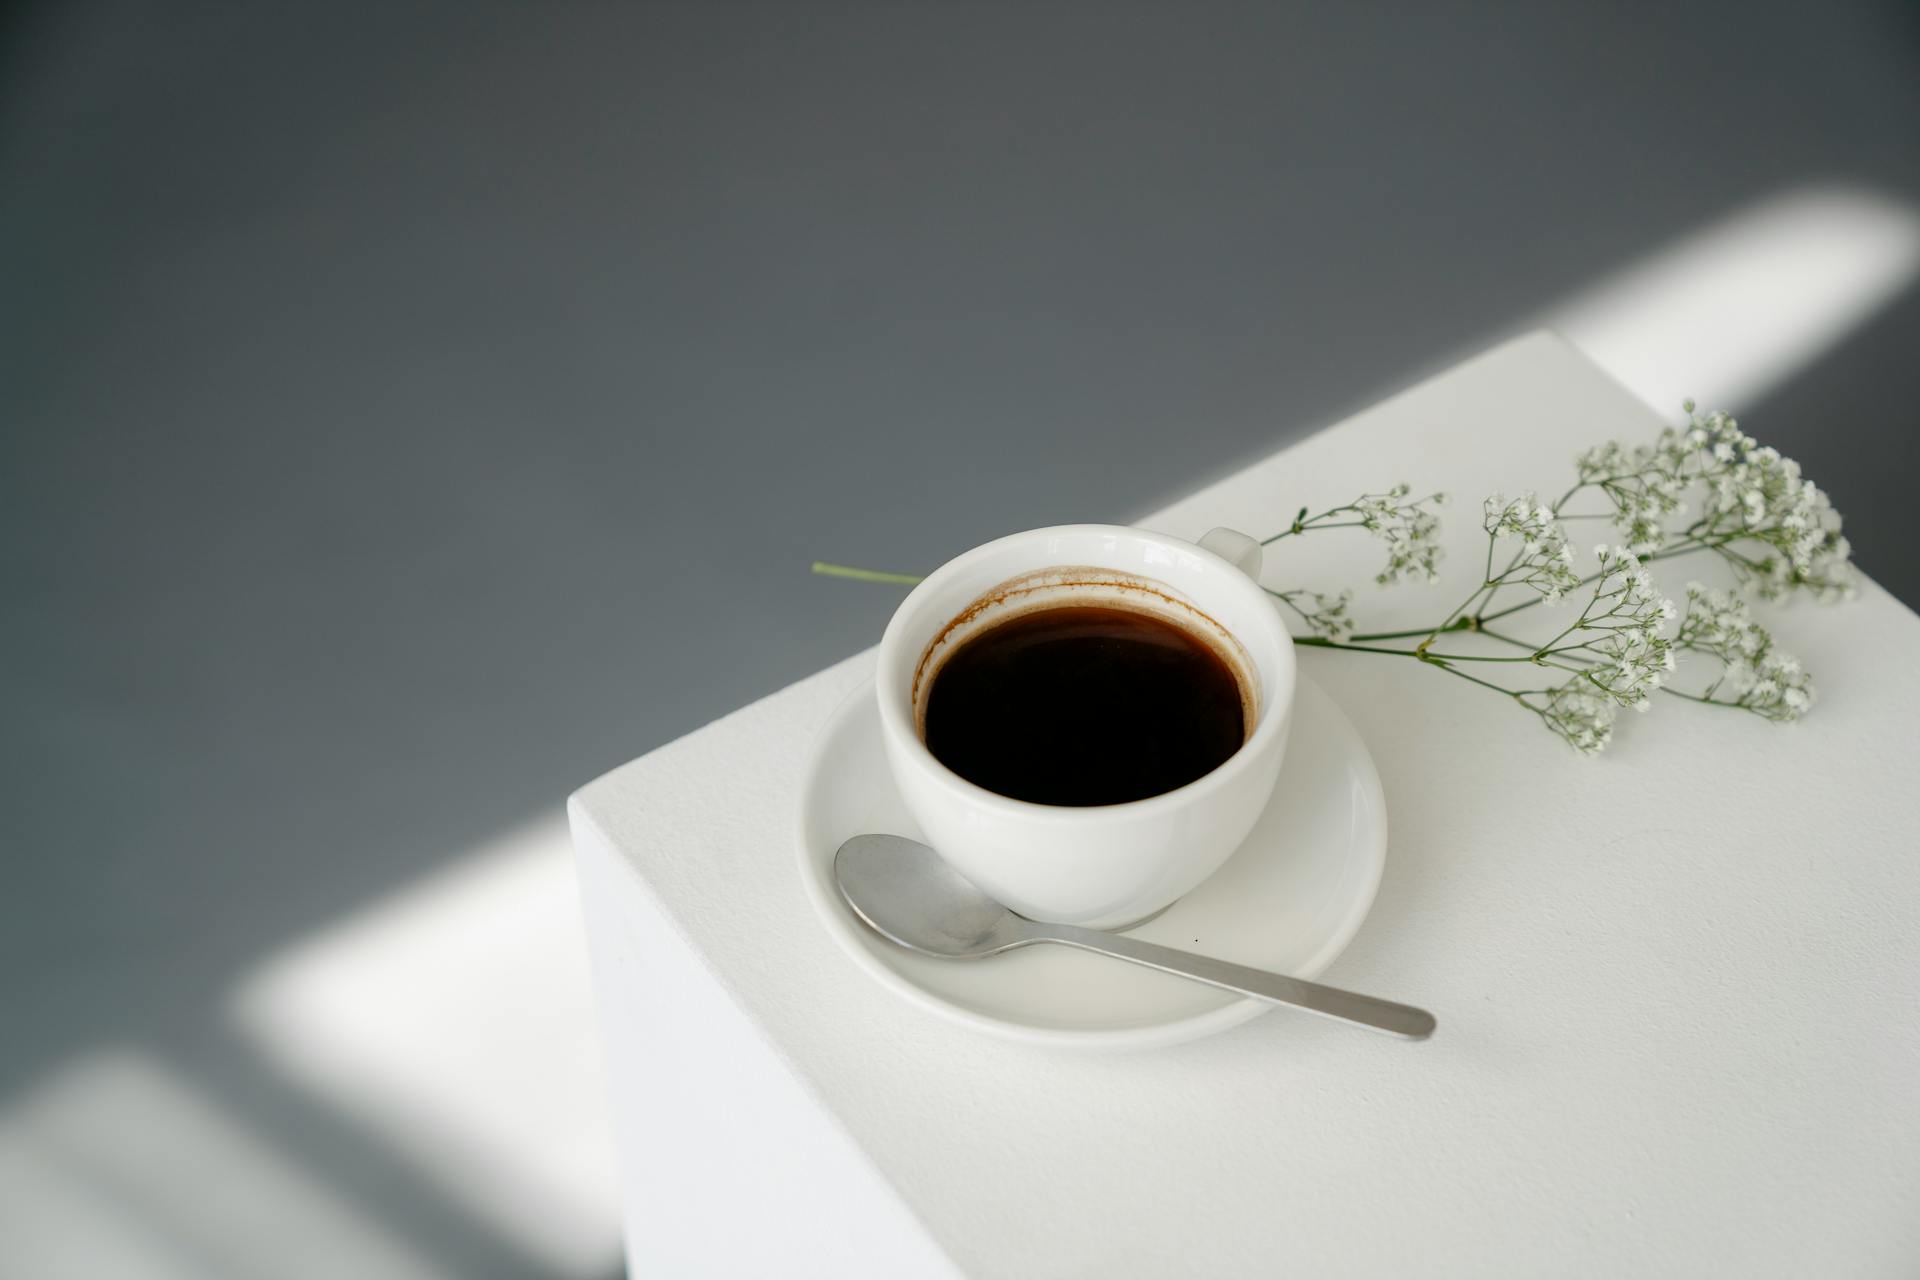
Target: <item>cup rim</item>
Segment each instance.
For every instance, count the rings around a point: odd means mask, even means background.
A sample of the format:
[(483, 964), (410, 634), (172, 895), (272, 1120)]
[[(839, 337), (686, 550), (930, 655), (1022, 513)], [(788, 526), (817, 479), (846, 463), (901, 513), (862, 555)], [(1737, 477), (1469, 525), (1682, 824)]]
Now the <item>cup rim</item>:
[[(885, 735), (928, 777), (969, 804), (1029, 822), (1077, 823), (1127, 821), (1190, 805), (1212, 791), (1232, 785), (1283, 731), (1295, 689), (1296, 664), (1291, 632), (1263, 588), (1230, 561), (1188, 540), (1127, 525), (1071, 524), (1036, 528), (999, 537), (952, 558), (921, 581), (896, 608), (882, 636), (876, 673), (876, 698)], [(957, 575), (1010, 546), (1042, 537), (1063, 535), (1120, 536), (1140, 539), (1211, 561), (1224, 571), (1222, 589), (1247, 594), (1257, 606), (1253, 615), (1270, 619), (1279, 659), (1274, 674), (1280, 688), (1260, 691), (1259, 716), (1254, 731), (1228, 759), (1193, 781), (1158, 795), (1109, 805), (1087, 806), (1049, 805), (1007, 797), (963, 778), (941, 762), (922, 741), (891, 679), (908, 621)], [(1238, 632), (1230, 632), (1243, 648), (1249, 648)]]

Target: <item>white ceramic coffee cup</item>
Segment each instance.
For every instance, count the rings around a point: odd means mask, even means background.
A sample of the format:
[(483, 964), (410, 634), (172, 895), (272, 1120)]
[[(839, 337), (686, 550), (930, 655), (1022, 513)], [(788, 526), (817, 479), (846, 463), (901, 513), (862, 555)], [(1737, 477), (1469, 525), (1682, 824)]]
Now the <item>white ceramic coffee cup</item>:
[[(1128, 527), (1075, 524), (1010, 535), (962, 554), (923, 580), (898, 607), (881, 640), (876, 688), (887, 758), (904, 801), (928, 839), (960, 872), (998, 900), (1031, 918), (1110, 929), (1135, 922), (1166, 907), (1212, 874), (1239, 847), (1267, 803), (1284, 757), (1296, 682), (1292, 640), (1270, 597), (1257, 584), (1259, 544), (1230, 530), (1213, 530), (1199, 544)], [(1081, 602), (1115, 603), (1159, 614), (1211, 640), (1251, 689), (1256, 710), (1253, 731), (1233, 757), (1192, 783), (1149, 799), (1098, 807), (1047, 806), (1008, 798), (975, 785), (943, 766), (926, 747), (919, 729), (918, 705), (945, 655), (978, 631), (1017, 611)]]

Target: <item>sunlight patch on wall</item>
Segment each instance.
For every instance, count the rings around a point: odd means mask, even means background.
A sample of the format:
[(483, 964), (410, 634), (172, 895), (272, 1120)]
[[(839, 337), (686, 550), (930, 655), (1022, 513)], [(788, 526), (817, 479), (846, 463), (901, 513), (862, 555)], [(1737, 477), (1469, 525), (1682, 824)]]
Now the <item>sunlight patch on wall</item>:
[(1920, 273), (1920, 212), (1884, 196), (1843, 187), (1798, 189), (1748, 207), (1673, 244), (1550, 310), (1541, 322), (1558, 330), (1648, 403), (1674, 417), (1684, 397), (1737, 411), (1799, 373), (1887, 304)]

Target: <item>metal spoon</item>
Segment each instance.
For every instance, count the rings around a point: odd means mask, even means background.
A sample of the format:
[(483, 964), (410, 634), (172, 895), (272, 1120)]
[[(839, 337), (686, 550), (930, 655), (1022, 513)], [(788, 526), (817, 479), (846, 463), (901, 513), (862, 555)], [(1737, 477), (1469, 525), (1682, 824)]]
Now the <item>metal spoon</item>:
[(1428, 1037), (1437, 1025), (1432, 1015), (1416, 1008), (1145, 942), (1134, 938), (1069, 925), (1039, 922), (1021, 916), (990, 898), (951, 868), (932, 847), (894, 835), (864, 834), (846, 841), (837, 852), (834, 866), (840, 891), (854, 911), (881, 935), (911, 950), (951, 958), (979, 958), (1039, 942), (1054, 942), (1104, 954), (1245, 995), (1416, 1040)]

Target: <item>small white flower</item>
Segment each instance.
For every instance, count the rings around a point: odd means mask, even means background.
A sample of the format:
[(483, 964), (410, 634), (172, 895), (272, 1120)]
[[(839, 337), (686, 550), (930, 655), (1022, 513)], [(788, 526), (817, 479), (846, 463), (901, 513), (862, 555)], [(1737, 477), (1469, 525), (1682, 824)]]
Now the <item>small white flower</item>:
[(1573, 553), (1566, 535), (1550, 509), (1538, 502), (1536, 495), (1530, 493), (1510, 502), (1499, 493), (1488, 498), (1484, 505), (1483, 528), (1497, 541), (1510, 537), (1521, 539), (1521, 552), (1515, 564), (1502, 575), (1503, 582), (1533, 587), (1551, 604), (1579, 585), (1579, 576), (1572, 567)]
[(1291, 608), (1313, 634), (1338, 641), (1352, 632), (1353, 620), (1349, 611), (1353, 595), (1349, 589), (1333, 595), (1304, 590), (1290, 590), (1271, 593)]
[(1595, 584), (1593, 596), (1569, 638), (1577, 646), (1573, 652), (1597, 658), (1600, 664), (1585, 672), (1593, 690), (1627, 707), (1645, 711), (1651, 692), (1658, 689), (1674, 666), (1673, 641), (1661, 633), (1675, 611), (1672, 602), (1658, 595), (1651, 578), (1631, 551), (1623, 547), (1599, 548), (1602, 572)]
[(1795, 657), (1776, 648), (1770, 633), (1753, 621), (1746, 602), (1733, 592), (1707, 589), (1696, 583), (1688, 587), (1688, 606), (1675, 646), (1719, 659), (1723, 665), (1722, 676), (1708, 689), (1733, 693), (1732, 704), (1781, 723), (1795, 721), (1811, 707), (1816, 696), (1811, 680)]
[[(1824, 599), (1845, 598), (1854, 591), (1849, 548), (1840, 534), (1840, 519), (1818, 487), (1803, 479), (1798, 464), (1743, 434), (1734, 418), (1722, 412), (1700, 414), (1689, 400), (1685, 427), (1664, 429), (1654, 444), (1630, 448), (1612, 441), (1580, 454), (1575, 463), (1582, 486), (1597, 487), (1614, 507), (1613, 520), (1630, 549), (1645, 556), (1668, 545), (1676, 536), (1715, 550), (1736, 538), (1762, 543), (1767, 553), (1759, 556), (1722, 553), (1734, 570), (1768, 599), (1801, 587)], [(1694, 493), (1702, 493), (1706, 515), (1680, 533), (1668, 531), (1669, 518), (1686, 509)]]
[(1404, 483), (1393, 486), (1387, 493), (1363, 495), (1351, 504), (1367, 530), (1388, 545), (1388, 562), (1375, 580), (1384, 586), (1414, 576), (1429, 583), (1437, 582), (1443, 550), (1437, 540), (1441, 524), (1435, 509), (1445, 504), (1443, 495), (1434, 495), (1412, 502), (1405, 502), (1411, 488)]
[(1727, 556), (1728, 564), (1764, 598), (1774, 598), (1801, 587), (1823, 598), (1844, 598), (1854, 591), (1849, 546), (1840, 532), (1841, 520), (1823, 491), (1802, 477), (1800, 465), (1745, 435), (1730, 416), (1718, 413), (1693, 417), (1694, 426), (1713, 443), (1690, 478), (1706, 486), (1706, 514), (1689, 534), (1709, 546), (1736, 536), (1760, 542), (1768, 553), (1757, 559), (1753, 555)]
[(1575, 676), (1546, 695), (1546, 707), (1541, 713), (1546, 726), (1584, 754), (1598, 754), (1609, 744), (1618, 707), (1615, 701), (1596, 692), (1583, 676)]

